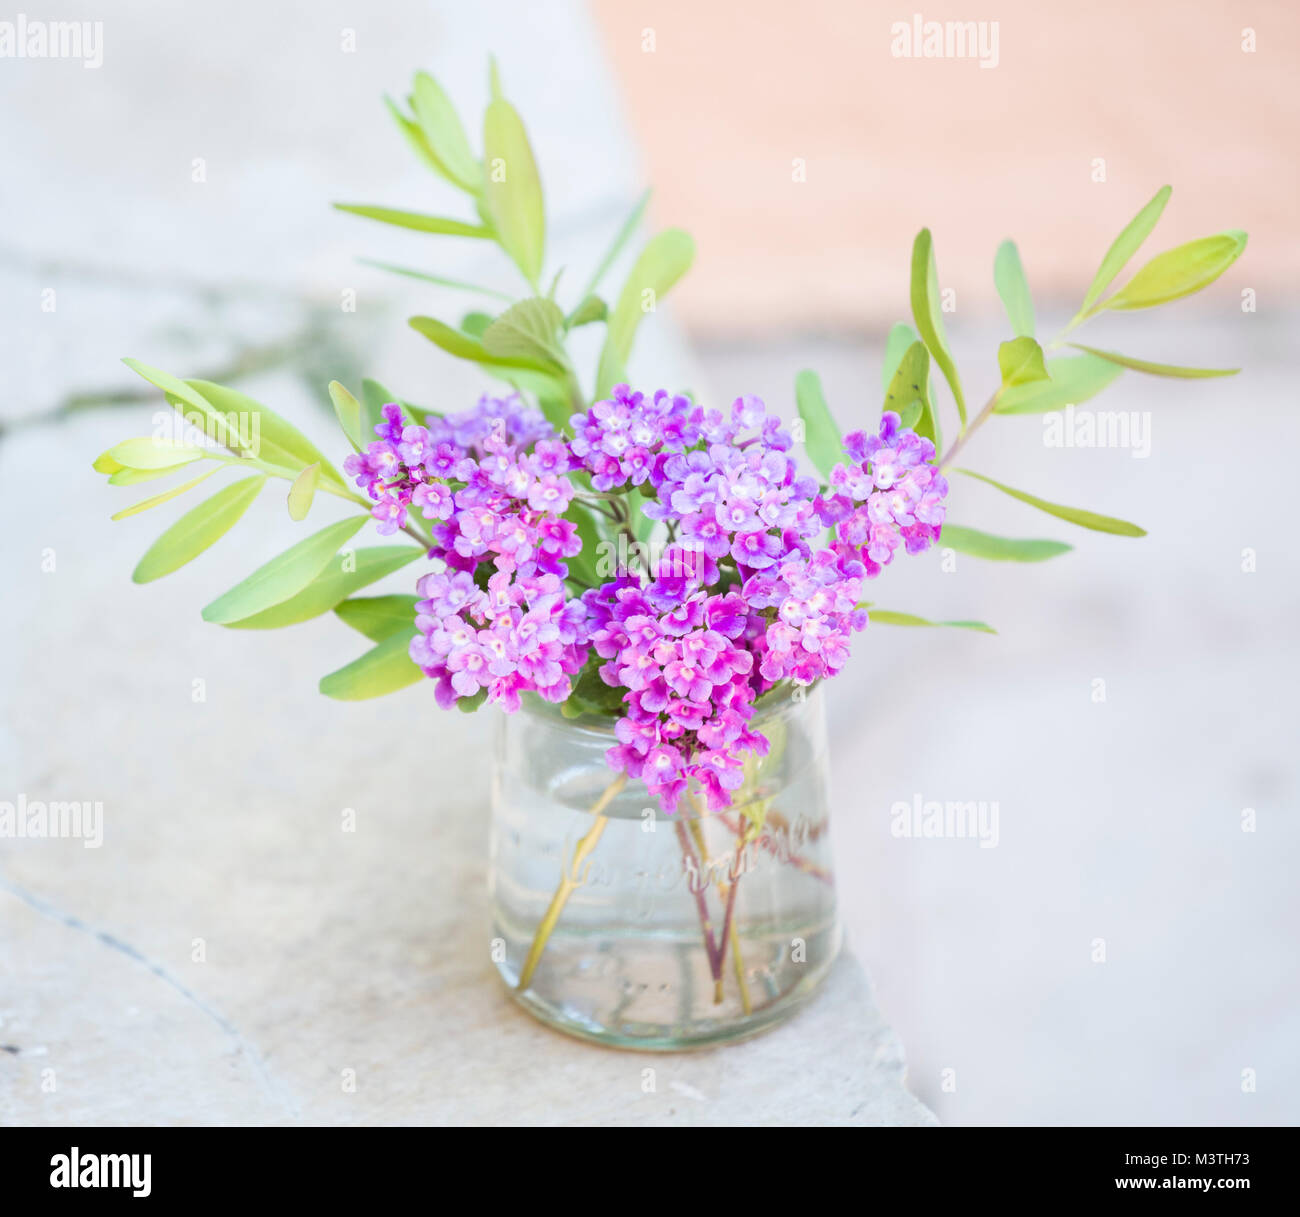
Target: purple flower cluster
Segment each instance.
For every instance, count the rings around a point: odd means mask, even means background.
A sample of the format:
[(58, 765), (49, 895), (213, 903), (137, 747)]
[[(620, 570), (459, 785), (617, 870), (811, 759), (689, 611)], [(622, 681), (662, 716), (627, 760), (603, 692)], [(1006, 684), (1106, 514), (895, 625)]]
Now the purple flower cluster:
[(931, 464), (936, 451), (931, 440), (899, 427), (899, 415), (886, 411), (876, 435), (855, 432), (845, 437), (845, 448), (853, 464), (835, 466), (831, 473), (829, 497), (818, 500), (818, 514), (825, 524), (835, 527), (838, 540), (856, 551), (871, 577), (890, 561), (901, 543), (911, 555), (924, 551), (938, 537), (944, 518), (944, 500), (948, 491), (947, 481)]
[[(876, 434), (852, 433), (844, 444), (851, 463), (836, 466), (825, 489), (796, 469), (791, 436), (755, 397), (740, 398), (725, 412), (661, 391), (649, 397), (620, 384), (612, 397), (571, 418), (572, 440), (560, 439), (542, 416), (514, 399), (483, 399), (472, 412), (415, 425), (388, 405), (374, 443), (344, 466), (374, 500), (381, 531), (396, 532), (416, 509), (428, 520), (439, 570), (422, 578), (411, 657), (436, 681), (441, 705), (480, 695), (515, 710), (525, 690), (561, 702), (588, 661), (624, 703), (609, 763), (644, 781), (671, 811), (694, 782), (714, 809), (728, 804), (742, 780), (745, 755), (766, 752), (767, 741), (751, 727), (756, 698), (782, 680), (804, 685), (837, 673), (847, 659), (850, 636), (868, 623), (860, 603), (864, 581), (880, 572), (900, 546), (915, 554), (932, 544), (942, 526), (947, 483), (933, 466), (934, 446), (886, 412)], [(647, 572), (620, 571), (610, 582), (569, 595), (567, 561), (581, 550), (575, 524), (564, 516), (580, 486), (594, 512), (630, 495), (669, 532), (669, 543)]]
[(405, 527), (409, 510), (416, 509), (432, 523), (430, 553), (443, 568), (420, 579), (411, 657), (437, 684), (437, 700), (445, 707), (483, 692), (508, 710), (518, 710), (521, 692), (532, 690), (550, 701), (564, 701), (586, 657), (585, 605), (565, 594), (566, 561), (582, 547), (574, 523), (562, 518), (572, 498), (571, 458), (543, 417), (512, 398), (504, 401), (484, 398), (473, 411), (446, 418), (429, 418), (427, 427), (406, 422), (398, 405), (386, 405), (377, 440), (345, 462), (345, 469), (375, 500), (380, 533)]

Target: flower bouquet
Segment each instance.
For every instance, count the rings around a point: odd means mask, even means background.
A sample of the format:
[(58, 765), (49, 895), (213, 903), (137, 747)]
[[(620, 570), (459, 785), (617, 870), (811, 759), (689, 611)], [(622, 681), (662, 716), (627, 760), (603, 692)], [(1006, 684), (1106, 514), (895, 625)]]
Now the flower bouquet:
[[(785, 1017), (818, 986), (840, 945), (829, 844), (826, 740), (817, 686), (843, 669), (854, 634), (881, 625), (941, 625), (993, 632), (980, 621), (936, 621), (876, 607), (869, 586), (897, 558), (940, 546), (979, 558), (1034, 562), (1069, 550), (1063, 542), (1004, 538), (947, 521), (951, 473), (980, 480), (1062, 522), (1127, 538), (1144, 535), (1137, 525), (1020, 491), (954, 463), (973, 435), (995, 416), (1038, 414), (1090, 399), (1127, 370), (1167, 377), (1217, 377), (1230, 370), (1174, 367), (1065, 340), (1098, 313), (1149, 308), (1206, 288), (1243, 252), (1245, 234), (1227, 231), (1156, 255), (1110, 295), (1106, 292), (1155, 226), (1171, 192), (1162, 188), (1110, 246), (1075, 318), (1046, 346), (1035, 337), (1034, 307), (1014, 243), (998, 248), (993, 271), (1011, 331), (988, 364), (988, 399), (972, 414), (946, 339), (931, 233), (922, 229), (911, 250), (911, 324), (895, 325), (886, 348), (882, 413), (842, 437), (813, 372), (799, 374), (790, 423), (749, 395), (718, 405), (675, 390), (634, 391), (625, 372), (639, 325), (693, 262), (693, 241), (675, 228), (650, 238), (610, 302), (600, 294), (607, 271), (637, 230), (646, 202), (641, 201), (581, 292), (561, 294), (557, 273), (544, 291), (545, 214), (540, 180), (523, 123), (503, 93), (495, 68), (477, 156), (448, 97), (429, 75), (417, 74), (406, 109), (389, 104), (401, 132), (426, 166), (468, 196), (468, 220), (342, 204), (340, 210), (419, 232), (495, 242), (518, 269), (527, 290), (495, 315), (470, 311), (458, 325), (418, 315), (409, 324), (449, 356), (474, 362), (502, 385), (467, 409), (419, 406), (367, 380), (358, 397), (335, 381), (328, 392), (350, 454), (338, 465), (291, 424), (239, 391), (128, 361), (190, 425), (184, 439), (127, 438), (93, 464), (119, 486), (201, 469), (197, 475), (117, 514), (130, 516), (180, 496), (217, 474), (238, 476), (167, 528), (135, 567), (134, 580), (147, 583), (186, 565), (230, 530), (271, 480), (283, 479), (291, 528), (328, 495), (350, 511), (301, 539), (202, 609), (205, 620), (236, 629), (280, 628), (332, 613), (374, 645), (320, 681), (326, 696), (353, 701), (427, 681), (437, 706), (471, 712), (488, 702), (505, 710), (494, 772), (491, 957), (513, 993), (538, 1016), (575, 1034), (626, 1046), (665, 1048), (740, 1038)], [(587, 380), (569, 355), (570, 335), (587, 325), (605, 328), (599, 365)], [(945, 445), (931, 367), (937, 367), (955, 412), (956, 436)], [(360, 594), (400, 569), (412, 592)], [(443, 278), (392, 268), (491, 299), (496, 293)], [(354, 538), (369, 524), (387, 543), (355, 549)]]

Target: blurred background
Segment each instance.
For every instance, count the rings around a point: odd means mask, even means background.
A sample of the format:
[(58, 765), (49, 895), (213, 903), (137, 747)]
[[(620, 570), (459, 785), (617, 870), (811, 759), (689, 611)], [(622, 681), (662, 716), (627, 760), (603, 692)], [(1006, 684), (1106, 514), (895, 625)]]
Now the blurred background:
[[(188, 948), (143, 923), (208, 882), (202, 855), (227, 830), (263, 834), (272, 873), (295, 843), (268, 826), (303, 796), (273, 757), (305, 737), (363, 767), (395, 720), (487, 749), (486, 715), (440, 727), (420, 687), (359, 707), (324, 702), (314, 682), (339, 663), (337, 622), (255, 638), (201, 624), (198, 605), (284, 546), (279, 505), (259, 504), (265, 526), (146, 591), (128, 573), (162, 523), (107, 519), (131, 498), (88, 472), (92, 457), (123, 436), (148, 433), (158, 397), (117, 361), (128, 354), (177, 373), (233, 382), (324, 440), (333, 426), (323, 385), (368, 376), (441, 409), (467, 406), (487, 385), (403, 325), (413, 311), (454, 320), (475, 301), (358, 263), (358, 254), (515, 291), (513, 274), (495, 247), (397, 231), (330, 210), (334, 199), (461, 215), (463, 199), (416, 164), (382, 107), (422, 67), (436, 74), (476, 132), (492, 52), (535, 146), (548, 197), (549, 265), (584, 280), (646, 184), (654, 184), (649, 223), (687, 228), (699, 245), (694, 269), (640, 333), (631, 371), (641, 387), (687, 387), (712, 404), (753, 392), (790, 418), (796, 371), (814, 367), (845, 431), (876, 419), (885, 333), (907, 315), (910, 241), (923, 224), (933, 229), (950, 339), (970, 397), (981, 402), (996, 382), (995, 345), (1009, 335), (992, 285), (992, 256), (1003, 237), (1017, 239), (1046, 336), (1070, 319), (1111, 239), (1166, 181), (1174, 196), (1144, 255), (1230, 227), (1250, 231), (1248, 251), (1213, 288), (1186, 302), (1091, 322), (1082, 340), (1156, 361), (1244, 369), (1232, 379), (1179, 382), (1125, 373), (1098, 405), (1145, 419), (1150, 450), (1049, 446), (1041, 416), (996, 419), (966, 450), (979, 470), (1051, 499), (1138, 521), (1151, 535), (1132, 541), (1073, 529), (972, 483), (953, 487), (951, 520), (1004, 535), (1069, 540), (1075, 552), (1036, 566), (929, 555), (888, 570), (875, 599), (892, 610), (991, 622), (998, 635), (873, 626), (829, 695), (835, 746), (837, 851), (849, 936), (909, 1054), (911, 1088), (948, 1123), (1292, 1123), (1300, 1119), (1296, 643), (1300, 590), (1291, 525), (1300, 241), (1296, 229), (1300, 11), (1280, 0), (1207, 4), (926, 4), (918, 20), (986, 22), (983, 54), (937, 59), (894, 54), (914, 9), (876, 3), (575, 0), (471, 6), (401, 0), (173, 7), (119, 0), (80, 15), (102, 23), (102, 63), (0, 58), (0, 133), (10, 170), (0, 191), (0, 332), (7, 386), (0, 398), (0, 483), (6, 508), (0, 791), (83, 790), (118, 806), (116, 860), (0, 842), (0, 872), (16, 887), (90, 907), (101, 923), (133, 926), (160, 958)], [(10, 914), (8, 962), (0, 949), (0, 1028), (54, 1018), (52, 996), (80, 992)], [(998, 844), (891, 836), (890, 807), (916, 799), (996, 802)], [(410, 777), (398, 780), (420, 819), (481, 814), (488, 776), (480, 766), (455, 805)], [(214, 683), (201, 728), (178, 708), (201, 673)]]

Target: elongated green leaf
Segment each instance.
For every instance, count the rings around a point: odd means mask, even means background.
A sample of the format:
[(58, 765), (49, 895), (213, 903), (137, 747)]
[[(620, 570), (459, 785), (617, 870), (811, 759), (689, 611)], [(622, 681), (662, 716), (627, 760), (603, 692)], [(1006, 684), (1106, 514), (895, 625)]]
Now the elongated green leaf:
[(224, 535), (243, 515), (267, 479), (263, 474), (242, 479), (225, 487), (181, 517), (150, 546), (137, 565), (132, 576), (135, 583), (146, 583), (171, 573), (202, 553)]
[(1147, 535), (1145, 530), (1129, 522), (1089, 511), (1056, 504), (1007, 486), (988, 477), (966, 469), (956, 469), (957, 472), (984, 482), (998, 489), (1009, 496), (1056, 517), (1089, 529), (1119, 536), (1138, 537)]
[[(312, 619), (338, 607), (356, 592), (421, 557), (424, 551), (411, 545), (365, 547), (332, 556), (322, 571), (303, 589), (288, 599), (254, 615), (229, 623), (231, 629), (265, 629), (282, 628)], [(406, 617), (406, 625), (413, 621), (413, 612)]]
[(566, 319), (565, 324), (566, 329), (573, 329), (595, 322), (604, 321), (608, 314), (608, 309), (604, 300), (595, 295), (587, 295)]
[(481, 340), (430, 317), (416, 316), (408, 319), (408, 325), (444, 350), (458, 358), (498, 367), (528, 369), (552, 373), (555, 369), (554, 362), (537, 358), (495, 355), (488, 351)]
[(226, 416), (205, 399), (191, 384), (132, 358), (124, 358), (123, 362), (140, 376), (164, 391), (169, 404), (183, 416), (196, 412), (203, 421), (202, 430), (214, 441), (223, 445), (233, 452), (240, 452), (244, 446), (241, 436)]
[(1085, 296), (1080, 309), (1080, 315), (1086, 314), (1099, 299), (1101, 295), (1147, 238), (1157, 223), (1171, 194), (1171, 187), (1166, 185), (1146, 204), (1120, 234), (1107, 252), (1097, 273)]
[(502, 97), (490, 102), (485, 114), (483, 143), (485, 160), (484, 201), (500, 243), (531, 284), (536, 285), (543, 265), (545, 237), (545, 209), (540, 179), (524, 125), (514, 107)]
[(267, 463), (282, 468), (299, 471), (311, 464), (319, 464), (322, 478), (337, 488), (350, 489), (350, 485), (315, 444), (296, 427), (261, 403), (246, 394), (216, 383), (196, 379), (185, 382), (228, 418), (236, 420), (247, 445), (246, 452)]
[(1218, 369), (1189, 367), (1156, 363), (1071, 342), (1069, 345), (1092, 355), (1123, 367), (1149, 374), (1175, 378), (1210, 378), (1236, 375), (1241, 369)]
[(1071, 551), (1070, 544), (1044, 539), (1009, 539), (951, 523), (944, 523), (938, 544), (964, 554), (988, 560), (1004, 561), (1037, 562)]
[(361, 426), (361, 404), (339, 381), (331, 381), (328, 390), (334, 410), (340, 426), (353, 448), (359, 451), (362, 447)]
[(1050, 380), (1036, 381), (1001, 391), (994, 406), (994, 413), (1011, 415), (1049, 412), (1088, 400), (1112, 383), (1123, 371), (1122, 367), (1091, 354), (1048, 359), (1045, 364)]
[(366, 446), (376, 438), (375, 427), (383, 423), (383, 405), (400, 403), (398, 397), (378, 381), (364, 377), (362, 383), (361, 416), (361, 447)]
[(373, 205), (333, 203), (336, 210), (391, 225), (422, 232), (439, 235), (448, 235), (482, 239), (490, 239), (495, 235), (490, 228), (453, 219)]
[(409, 645), (416, 632), (413, 625), (391, 635), (353, 662), (321, 679), (319, 692), (339, 700), (363, 700), (388, 694), (423, 679), (423, 674), (409, 657)]
[(597, 378), (597, 395), (602, 398), (624, 377), (638, 325), (646, 314), (655, 310), (659, 301), (688, 270), (694, 258), (695, 246), (692, 237), (678, 229), (670, 229), (658, 234), (649, 241), (632, 269), (613, 310), (608, 317), (606, 339), (601, 355)]
[(813, 370), (804, 369), (797, 374), (795, 383), (797, 407), (805, 429), (805, 445), (809, 458), (825, 480), (829, 479), (832, 468), (845, 459), (842, 436), (826, 402), (819, 377)]
[(207, 455), (206, 450), (200, 447), (173, 442), (153, 437), (140, 437), (122, 441), (108, 450), (108, 457), (126, 468), (143, 471), (154, 470), (166, 470), (202, 459)]
[(882, 364), (881, 387), (883, 391), (887, 391), (905, 353), (911, 345), (920, 340), (912, 326), (900, 322), (892, 326), (887, 337), (884, 359)]
[(911, 268), (911, 303), (914, 321), (920, 337), (943, 374), (952, 392), (963, 429), (966, 421), (966, 409), (962, 389), (955, 365), (947, 345), (944, 331), (936, 265), (930, 231), (922, 228), (914, 241)]
[(358, 258), (360, 263), (391, 273), (449, 288), (476, 293), (506, 301), (511, 301), (513, 297), (505, 293), (479, 285), (369, 258)]
[(643, 216), (651, 196), (651, 192), (648, 188), (642, 194), (595, 270), (583, 293), (584, 300), (594, 294), (603, 278), (637, 228)]
[(180, 485), (153, 497), (135, 504), (114, 514), (111, 518), (116, 521), (134, 515), (162, 504), (184, 493), (193, 488), (210, 476), (219, 471), (220, 466), (215, 466), (196, 477)]
[(600, 559), (602, 539), (595, 514), (579, 500), (574, 499), (564, 514), (564, 518), (575, 525), (582, 547), (580, 552), (567, 560), (570, 577), (586, 587), (595, 587), (610, 580), (616, 572), (601, 575)]
[(432, 149), (423, 131), (418, 123), (406, 115), (387, 94), (384, 99), (387, 109), (410, 147), (424, 164), (433, 171), (444, 177), (448, 176)]
[(967, 629), (996, 635), (996, 630), (983, 622), (961, 620), (935, 621), (911, 614), (871, 608), (868, 612), (868, 618), (872, 624), (918, 627), (943, 627)]
[(304, 469), (292, 483), (287, 495), (287, 506), (290, 517), (295, 521), (302, 521), (308, 513), (313, 500), (321, 471), (319, 464), (312, 464)]
[(126, 468), (111, 456), (111, 450), (107, 450), (98, 456), (92, 464), (92, 470), (109, 476)]
[(1044, 362), (1043, 351), (1036, 341), (1029, 337), (1020, 337), (999, 345), (998, 359), (1003, 389), (1051, 380)]
[(478, 193), (481, 183), (481, 167), (472, 152), (463, 127), (452, 103), (437, 82), (425, 72), (416, 74), (411, 101), (412, 109), (430, 150), (436, 167), (451, 182), (472, 194)]
[(940, 443), (936, 415), (929, 394), (929, 379), (930, 357), (925, 345), (918, 340), (910, 345), (904, 353), (886, 391), (884, 410), (898, 412), (901, 426), (914, 428), (919, 434), (931, 439), (938, 449)]
[(1151, 307), (1195, 293), (1215, 281), (1244, 251), (1247, 241), (1246, 233), (1234, 230), (1184, 244), (1159, 255), (1143, 266), (1129, 282), (1102, 304), (1102, 309), (1127, 310)]
[(1009, 239), (999, 245), (994, 262), (994, 273), (995, 285), (1014, 333), (1020, 337), (1033, 338), (1035, 330), (1034, 308), (1030, 291), (1016, 244)]
[(481, 337), (483, 348), (493, 358), (520, 358), (561, 368), (565, 365), (565, 355), (557, 336), (564, 322), (563, 312), (553, 300), (538, 297), (519, 301), (493, 320)]
[(120, 468), (108, 478), (109, 485), (120, 486), (128, 486), (169, 477), (184, 466), (169, 466), (161, 468), (146, 470), (127, 468)]
[(217, 624), (229, 624), (257, 614), (294, 596), (322, 572), (340, 547), (366, 524), (369, 517), (358, 515), (337, 522), (304, 539), (260, 567), (245, 579), (202, 610), (203, 619)]
[(334, 607), (335, 614), (346, 624), (374, 642), (380, 642), (397, 632), (411, 627), (416, 614), (415, 609), (419, 597), (409, 594), (394, 594), (374, 597), (355, 597), (344, 600)]

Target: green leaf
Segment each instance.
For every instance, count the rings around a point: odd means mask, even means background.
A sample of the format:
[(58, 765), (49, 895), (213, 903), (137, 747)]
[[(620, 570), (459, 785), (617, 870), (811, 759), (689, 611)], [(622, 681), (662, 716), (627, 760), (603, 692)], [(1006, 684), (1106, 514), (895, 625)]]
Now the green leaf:
[(384, 421), (382, 411), (383, 405), (399, 403), (399, 399), (381, 383), (365, 377), (362, 382), (361, 417), (361, 447), (367, 446), (375, 437), (375, 427)]
[(1123, 368), (1089, 353), (1077, 356), (1064, 356), (1047, 360), (1045, 366), (1050, 379), (1046, 381), (1036, 381), (1001, 391), (994, 405), (994, 413), (1011, 415), (1018, 414), (1044, 413), (1088, 400), (1104, 389), (1120, 375)]
[(141, 471), (159, 470), (164, 471), (204, 458), (209, 453), (201, 447), (177, 443), (153, 437), (141, 437), (122, 441), (108, 450), (107, 456), (125, 468)]
[(553, 300), (536, 297), (517, 302), (495, 319), (480, 338), (484, 349), (492, 358), (521, 359), (562, 369), (567, 361), (564, 351), (556, 339), (564, 321), (563, 312)]
[(337, 522), (304, 539), (265, 564), (202, 610), (204, 620), (218, 624), (229, 624), (254, 615), (283, 602), (299, 592), (324, 570), (338, 549), (367, 523), (369, 516), (356, 515)]
[(562, 517), (575, 525), (582, 547), (579, 553), (568, 559), (569, 575), (587, 587), (595, 587), (608, 581), (611, 576), (601, 576), (597, 565), (602, 539), (594, 512), (579, 500), (574, 499)]
[(381, 261), (367, 258), (358, 258), (360, 263), (391, 273), (449, 288), (472, 292), (510, 302), (513, 297), (503, 292), (471, 283)]
[(304, 520), (308, 513), (314, 497), (321, 470), (319, 464), (312, 464), (304, 469), (293, 482), (288, 492), (287, 501), (289, 516), (296, 522)]
[[(422, 549), (407, 545), (395, 545), (362, 548), (333, 556), (322, 571), (303, 589), (288, 599), (254, 615), (229, 623), (229, 629), (265, 629), (282, 628), (315, 618), (333, 609), (337, 610), (354, 593), (423, 556)], [(413, 612), (407, 614), (405, 624), (410, 624), (414, 616)]]
[(943, 627), (969, 629), (990, 634), (998, 633), (984, 622), (959, 620), (945, 621), (933, 621), (916, 615), (872, 608), (868, 610), (868, 618), (872, 624), (921, 627)]
[(601, 355), (597, 379), (597, 396), (604, 397), (626, 374), (626, 364), (631, 352), (637, 328), (647, 311), (654, 311), (658, 302), (686, 272), (693, 261), (695, 250), (694, 242), (688, 234), (678, 229), (670, 229), (658, 234), (649, 241), (632, 269), (615, 306), (608, 319), (606, 339)]
[(214, 466), (191, 480), (160, 494), (135, 504), (116, 513), (111, 517), (114, 521), (129, 517), (162, 504), (184, 493), (193, 488), (210, 476), (219, 471), (220, 466)]
[(1015, 334), (1020, 337), (1033, 338), (1035, 331), (1034, 308), (1030, 291), (1016, 244), (1009, 239), (1000, 244), (995, 254), (994, 267), (995, 285)]
[(637, 228), (643, 216), (651, 196), (651, 192), (648, 188), (640, 197), (596, 269), (583, 294), (584, 299), (593, 295), (607, 272)]
[(374, 642), (380, 642), (398, 631), (411, 626), (416, 615), (415, 606), (420, 598), (410, 594), (393, 594), (381, 596), (348, 598), (334, 606), (334, 613), (346, 624)]
[(918, 340), (910, 345), (904, 353), (886, 391), (884, 410), (899, 413), (901, 426), (914, 428), (919, 434), (931, 439), (938, 446), (937, 423), (933, 406), (928, 393), (930, 357), (924, 344)]
[(115, 486), (127, 486), (168, 477), (183, 466), (169, 466), (157, 469), (145, 470), (126, 468), (120, 468), (108, 478), (109, 484)]
[(528, 357), (495, 355), (488, 351), (482, 340), (430, 317), (416, 316), (408, 319), (408, 325), (444, 350), (458, 358), (496, 367), (530, 369), (545, 372), (554, 372), (555, 366), (552, 361)]
[(812, 463), (825, 479), (829, 479), (832, 468), (844, 460), (843, 440), (825, 399), (819, 377), (815, 372), (806, 369), (797, 373), (795, 385), (798, 412), (805, 425), (805, 447)]
[(328, 390), (335, 413), (341, 428), (354, 449), (360, 451), (363, 446), (361, 432), (361, 404), (339, 381), (331, 381)]
[(204, 421), (203, 431), (211, 438), (233, 452), (241, 452), (244, 446), (243, 438), (228, 419), (189, 384), (167, 373), (131, 358), (124, 358), (123, 363), (145, 379), (164, 391), (169, 404), (184, 417), (188, 411), (196, 411)]
[(239, 420), (239, 429), (246, 442), (245, 452), (269, 464), (298, 472), (311, 464), (319, 464), (322, 477), (339, 489), (350, 490), (351, 486), (318, 448), (295, 426), (253, 398), (236, 390), (208, 381), (193, 379), (185, 382), (228, 418)]
[(122, 471), (125, 467), (111, 456), (111, 450), (107, 450), (98, 456), (92, 464), (92, 469), (97, 472), (108, 475)]
[(963, 554), (987, 560), (1029, 562), (1042, 561), (1073, 550), (1071, 545), (1053, 540), (1004, 538), (955, 524), (944, 523), (938, 544)]
[(1221, 369), (1199, 368), (1163, 364), (1142, 360), (1115, 352), (1098, 349), (1071, 342), (1069, 345), (1089, 354), (1123, 367), (1149, 374), (1177, 378), (1209, 378), (1236, 375), (1241, 369)]
[(530, 283), (536, 286), (544, 260), (545, 216), (542, 188), (530, 144), (522, 121), (512, 105), (501, 97), (490, 102), (485, 114), (483, 143), (485, 162), (484, 201), (500, 243)]
[(929, 229), (922, 229), (914, 241), (911, 268), (911, 306), (918, 333), (943, 374), (952, 392), (963, 429), (966, 421), (966, 409), (960, 381), (951, 355), (948, 349), (942, 320), (936, 264)]
[(896, 323), (891, 329), (887, 338), (884, 358), (882, 366), (881, 387), (883, 391), (887, 391), (905, 353), (911, 345), (920, 339), (913, 328), (905, 323)]
[(998, 489), (1007, 495), (1056, 517), (1089, 529), (1115, 535), (1133, 537), (1146, 536), (1146, 531), (1138, 526), (1119, 519), (1080, 509), (1055, 504), (1032, 495), (1012, 488), (985, 476), (966, 469), (956, 469), (957, 472), (984, 482)]
[(143, 556), (133, 572), (133, 582), (146, 583), (171, 573), (202, 553), (224, 535), (243, 515), (267, 479), (263, 474), (242, 479), (225, 487), (181, 517), (156, 540)]
[(1010, 341), (1001, 343), (998, 350), (998, 359), (1004, 389), (1051, 380), (1045, 365), (1042, 348), (1032, 337), (1019, 337)]
[(490, 228), (453, 219), (373, 205), (334, 203), (337, 210), (391, 225), (431, 234), (459, 236), (482, 239), (490, 239), (495, 235)]
[(399, 128), (410, 147), (427, 167), (444, 177), (448, 176), (432, 150), (426, 137), (419, 124), (405, 114), (387, 94), (384, 99), (387, 109)]
[(1080, 316), (1087, 314), (1106, 288), (1114, 279), (1140, 247), (1155, 227), (1171, 194), (1171, 187), (1167, 185), (1160, 189), (1118, 236), (1106, 254), (1080, 308)]
[(472, 152), (463, 127), (452, 103), (437, 82), (425, 72), (418, 72), (415, 78), (411, 104), (417, 121), (438, 169), (449, 181), (472, 194), (477, 194), (481, 184), (481, 167)]
[(481, 340), (495, 319), (491, 314), (475, 311), (471, 311), (462, 317), (460, 326), (461, 330)]
[(589, 293), (565, 320), (565, 329), (574, 329), (590, 323), (603, 321), (607, 318), (608, 310), (605, 301), (598, 296)]
[(363, 700), (388, 694), (423, 679), (423, 673), (409, 657), (409, 643), (417, 631), (413, 625), (394, 633), (356, 660), (321, 679), (319, 692), (339, 700)]
[(1159, 255), (1143, 266), (1128, 283), (1103, 303), (1102, 309), (1127, 310), (1151, 307), (1195, 293), (1215, 281), (1244, 251), (1247, 241), (1246, 233), (1234, 230), (1187, 243)]

